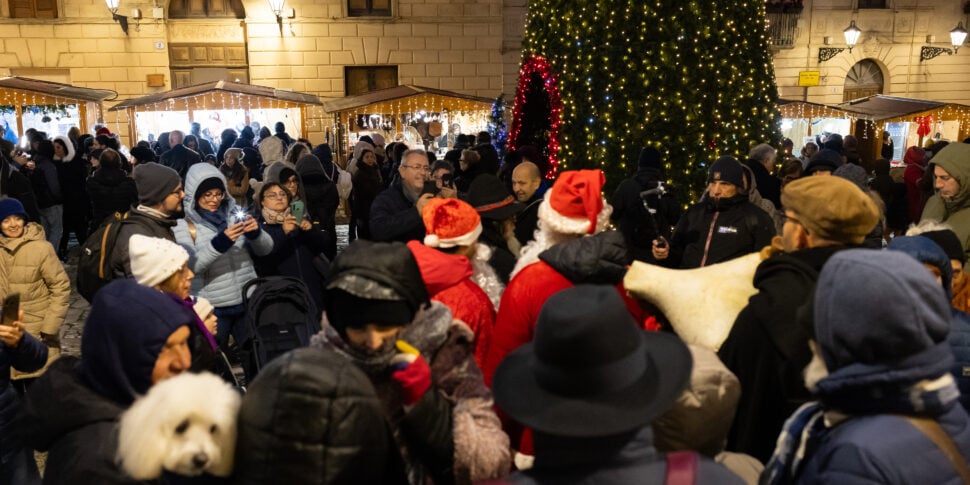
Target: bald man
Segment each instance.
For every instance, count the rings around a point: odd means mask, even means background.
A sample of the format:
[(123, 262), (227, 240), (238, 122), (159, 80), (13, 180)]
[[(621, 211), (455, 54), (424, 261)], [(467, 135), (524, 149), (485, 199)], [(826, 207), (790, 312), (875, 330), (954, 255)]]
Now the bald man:
[(538, 221), (538, 210), (542, 197), (536, 193), (542, 182), (540, 171), (536, 164), (528, 161), (523, 161), (513, 170), (512, 181), (512, 189), (518, 201), (526, 205), (525, 209), (517, 215), (515, 233), (516, 237), (523, 246), (533, 239)]

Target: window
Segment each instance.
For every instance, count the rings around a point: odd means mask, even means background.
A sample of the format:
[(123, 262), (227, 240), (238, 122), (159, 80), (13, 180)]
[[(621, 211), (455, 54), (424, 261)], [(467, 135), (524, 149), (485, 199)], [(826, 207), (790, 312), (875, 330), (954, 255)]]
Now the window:
[(169, 50), (172, 85), (173, 89), (212, 81), (221, 80), (244, 83), (249, 83), (247, 53), (245, 44), (169, 44)]
[(348, 0), (348, 16), (354, 17), (357, 16), (391, 16), (391, 0)]
[(246, 15), (244, 7), (241, 0), (171, 0), (169, 7), (169, 18), (175, 19), (182, 18), (233, 18), (244, 19)]
[(57, 0), (10, 0), (10, 18), (57, 19)]
[(886, 0), (858, 0), (858, 9), (883, 9), (887, 8)]
[(345, 66), (345, 94), (349, 96), (361, 94), (366, 92), (394, 87), (398, 85), (398, 66)]

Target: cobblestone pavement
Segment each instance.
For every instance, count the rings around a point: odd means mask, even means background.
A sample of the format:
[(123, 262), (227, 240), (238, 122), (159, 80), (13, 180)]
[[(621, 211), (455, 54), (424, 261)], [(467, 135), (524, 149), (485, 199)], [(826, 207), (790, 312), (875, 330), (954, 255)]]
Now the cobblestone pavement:
[[(80, 356), (81, 337), (83, 332), (83, 324), (87, 317), (90, 307), (87, 301), (77, 293), (75, 281), (79, 248), (75, 247), (70, 250), (69, 258), (65, 264), (65, 268), (71, 280), (71, 294), (69, 300), (69, 306), (64, 323), (61, 329), (62, 354)], [(337, 225), (338, 251), (341, 251), (347, 247), (348, 225)]]

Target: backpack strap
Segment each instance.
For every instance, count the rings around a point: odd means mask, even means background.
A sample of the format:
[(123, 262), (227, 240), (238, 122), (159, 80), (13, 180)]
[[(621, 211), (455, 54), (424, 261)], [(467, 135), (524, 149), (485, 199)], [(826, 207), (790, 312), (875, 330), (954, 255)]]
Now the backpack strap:
[(696, 478), (698, 462), (698, 454), (693, 451), (678, 451), (666, 454), (666, 462), (665, 485), (692, 485), (696, 482)]
[(936, 421), (925, 417), (900, 416), (922, 433), (936, 446), (941, 450), (961, 478), (962, 482), (966, 484), (970, 484), (970, 468), (968, 468), (967, 462), (951, 438)]

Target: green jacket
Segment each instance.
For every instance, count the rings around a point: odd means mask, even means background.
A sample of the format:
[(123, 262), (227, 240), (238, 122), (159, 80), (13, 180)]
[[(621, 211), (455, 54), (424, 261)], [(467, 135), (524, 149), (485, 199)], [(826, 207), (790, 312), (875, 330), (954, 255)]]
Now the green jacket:
[(940, 167), (956, 179), (960, 187), (957, 195), (950, 200), (944, 200), (938, 193), (928, 199), (921, 216), (921, 220), (936, 220), (950, 225), (961, 241), (965, 252), (970, 252), (970, 145), (962, 143), (952, 143), (944, 148), (932, 159), (931, 163)]

